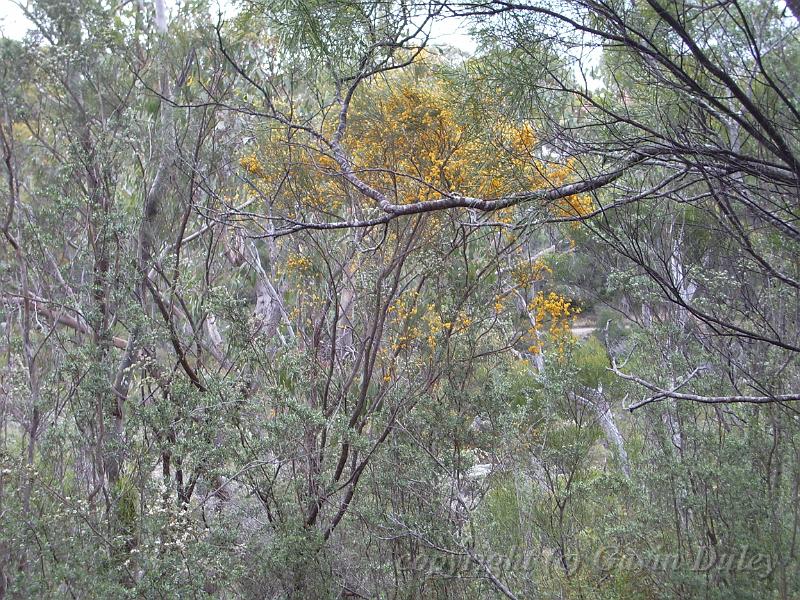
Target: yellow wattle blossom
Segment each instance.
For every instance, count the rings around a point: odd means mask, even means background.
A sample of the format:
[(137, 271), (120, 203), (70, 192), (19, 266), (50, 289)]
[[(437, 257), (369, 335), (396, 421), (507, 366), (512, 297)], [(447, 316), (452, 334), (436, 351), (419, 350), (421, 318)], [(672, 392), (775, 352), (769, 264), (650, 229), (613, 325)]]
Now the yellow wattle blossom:
[(505, 306), (504, 302), (508, 294), (499, 295), (495, 295), (494, 308), (495, 312), (499, 313), (503, 310)]
[(521, 153), (525, 152), (530, 153), (534, 150), (537, 139), (532, 126), (526, 122), (512, 128), (510, 134), (511, 144), (513, 149)]
[[(533, 123), (507, 117), (499, 104), (485, 106), (479, 118), (475, 118), (446, 80), (430, 74), (424, 78), (410, 77), (405, 73), (392, 73), (361, 88), (352, 103), (348, 128), (341, 145), (354, 174), (396, 204), (425, 203), (452, 194), (493, 200), (523, 190), (533, 190), (558, 186), (572, 179), (575, 174), (573, 159), (556, 165), (543, 159), (540, 142)], [(342, 175), (342, 167), (327, 148), (300, 134), (288, 146), (284, 134), (276, 127), (260, 136), (257, 148), (239, 159), (240, 166), (250, 177), (246, 185), (251, 196), (263, 195), (271, 214), (301, 220), (311, 220), (310, 212), (335, 213), (338, 217), (365, 204)], [(543, 208), (559, 216), (584, 215), (594, 209), (590, 196), (573, 196)], [(520, 218), (522, 209), (514, 206), (496, 211), (494, 217), (499, 223), (512, 224)], [(421, 53), (414, 60), (421, 65), (435, 63), (438, 59), (433, 54)], [(323, 135), (331, 137), (335, 123), (326, 120), (318, 124)], [(516, 233), (507, 230), (503, 235), (513, 239)], [(366, 203), (368, 210), (377, 209), (371, 201)], [(434, 229), (433, 216), (427, 230)]]
[(391, 343), (391, 348), (395, 352), (409, 349), (412, 343), (424, 335), (419, 326), (412, 323), (413, 318), (418, 314), (418, 307), (417, 302), (419, 294), (414, 291), (409, 291), (400, 295), (387, 309), (387, 315), (391, 323), (398, 327), (400, 333), (395, 335)]
[(467, 315), (466, 311), (461, 311), (457, 317), (454, 325), (454, 331), (464, 331), (473, 323), (473, 319)]
[(254, 176), (262, 176), (264, 173), (263, 165), (255, 154), (250, 154), (241, 158), (239, 161), (240, 166), (245, 169), (245, 171)]
[[(504, 117), (498, 119), (495, 126), (480, 129), (466, 124), (453, 109), (456, 101), (449, 97), (445, 83), (431, 79), (423, 85), (417, 82), (394, 82), (383, 89), (380, 83), (372, 88), (373, 95), (360, 100), (370, 106), (363, 108), (365, 119), (351, 119), (351, 134), (346, 141), (354, 161), (363, 171), (360, 175), (374, 187), (392, 196), (395, 203), (404, 204), (430, 201), (454, 191), (463, 195), (490, 198), (498, 197), (523, 188), (531, 189), (559, 184), (573, 173), (569, 168), (553, 169), (533, 157), (539, 144), (531, 123), (515, 123)], [(498, 213), (497, 218), (502, 223), (513, 223), (518, 209), (508, 208)]]
[(553, 292), (546, 294), (540, 291), (527, 306), (528, 310), (531, 314), (533, 323), (529, 331), (534, 340), (528, 350), (536, 355), (542, 351), (542, 345), (538, 335), (543, 331), (545, 323), (549, 324), (547, 331), (559, 354), (563, 354), (566, 344), (572, 340), (572, 334), (571, 330), (576, 316), (581, 312), (579, 308), (573, 306), (571, 301), (564, 296)]
[(293, 253), (288, 256), (286, 263), (286, 268), (287, 272), (296, 272), (300, 274), (306, 274), (312, 269), (312, 261), (307, 257)]
[(422, 333), (418, 326), (412, 326), (404, 333), (395, 337), (391, 345), (392, 350), (396, 352), (409, 349), (411, 344), (415, 341), (420, 338)]
[(540, 281), (548, 274), (552, 274), (552, 270), (543, 259), (537, 259), (531, 262), (529, 261), (523, 261), (518, 263), (512, 268), (511, 275), (515, 283), (520, 287), (526, 287), (535, 282)]
[[(561, 199), (555, 202), (552, 207), (552, 212), (558, 217), (584, 217), (595, 211), (596, 207), (594, 202), (591, 196), (587, 194), (569, 196)], [(572, 225), (576, 227), (580, 224), (576, 221)]]
[(391, 315), (392, 321), (396, 323), (402, 322), (416, 315), (418, 311), (417, 303), (418, 293), (414, 291), (402, 293), (387, 309), (387, 314)]
[(325, 154), (321, 154), (317, 159), (317, 163), (322, 167), (326, 169), (335, 170), (339, 169), (338, 164), (331, 156)]

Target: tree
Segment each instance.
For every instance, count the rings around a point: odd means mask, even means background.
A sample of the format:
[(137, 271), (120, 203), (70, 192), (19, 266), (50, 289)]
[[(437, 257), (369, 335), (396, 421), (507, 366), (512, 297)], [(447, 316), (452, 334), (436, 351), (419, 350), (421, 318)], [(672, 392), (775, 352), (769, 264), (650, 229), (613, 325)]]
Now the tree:
[[(85, 1), (74, 7), (38, 0), (25, 7), (36, 29), (22, 42), (3, 41), (0, 83), (3, 194), (0, 492), (0, 585), (10, 596), (473, 597), (791, 597), (797, 590), (797, 440), (793, 402), (798, 399), (797, 221), (797, 24), (786, 11), (767, 3), (474, 2), (247, 2), (226, 22), (200, 4), (169, 8), (159, 1), (115, 7)], [(430, 42), (436, 25), (456, 18), (473, 28), (481, 49), (472, 57)], [(761, 563), (692, 571), (711, 552)]]
[[(417, 203), (397, 198), (359, 172), (369, 166), (346, 136), (352, 101), (361, 86), (382, 72), (410, 66), (415, 39), (393, 21), (387, 40), (364, 48), (360, 62), (344, 61), (322, 39), (315, 52), (332, 66), (329, 93), (318, 98), (323, 124), (335, 105), (334, 126), (328, 129), (312, 120), (294, 125), (270, 103), (269, 82), (259, 82), (241, 66), (235, 66), (262, 95), (266, 111), (261, 116), (304, 134), (333, 160), (340, 175), (364, 198), (364, 213), (344, 218), (278, 220), (275, 236), (305, 229), (372, 227), (405, 216), (458, 208), (490, 213), (514, 206), (525, 206), (524, 226), (562, 221), (584, 221), (658, 286), (665, 300), (675, 306), (682, 322), (709, 343), (722, 343), (715, 351), (726, 358), (746, 347), (774, 353), (777, 366), (798, 352), (796, 323), (786, 323), (787, 312), (755, 304), (753, 298), (766, 298), (762, 290), (782, 288), (794, 294), (796, 279), (792, 259), (798, 239), (794, 226), (798, 171), (794, 80), (784, 71), (797, 49), (790, 41), (796, 25), (772, 7), (662, 5), (657, 2), (640, 3), (627, 10), (610, 3), (574, 3), (557, 12), (536, 4), (488, 3), (442, 4), (429, 14), (494, 19), (486, 29), (487, 43), (501, 43), (512, 48), (522, 65), (508, 69), (508, 63), (488, 57), (474, 69), (480, 77), (493, 78), (497, 91), (512, 89), (513, 99), (529, 103), (524, 109), (540, 129), (540, 142), (570, 170), (544, 185), (523, 175), (511, 189), (480, 188), (466, 184), (431, 188)], [(719, 278), (731, 277), (743, 296), (736, 302), (727, 285), (725, 302), (712, 301), (685, 263), (685, 247), (695, 227), (715, 227), (729, 244), (722, 264), (714, 265)], [(792, 383), (782, 391), (760, 378), (740, 374), (717, 364), (737, 386), (751, 390), (706, 397), (673, 389), (667, 383), (637, 381), (652, 393), (645, 401), (667, 397), (704, 402), (785, 402), (799, 399)], [(593, 94), (561, 56), (570, 56), (595, 44), (602, 49), (607, 81), (602, 91)], [(653, 202), (672, 212), (662, 241), (643, 251), (634, 214)], [(581, 200), (581, 209), (560, 214), (551, 207), (594, 191), (594, 200)], [(556, 118), (542, 106), (529, 105), (555, 97), (572, 111)], [(379, 14), (365, 11), (365, 27), (385, 26)], [(682, 376), (693, 378), (710, 365), (701, 364)], [(733, 254), (740, 255), (746, 266), (729, 263)], [(707, 219), (687, 217), (683, 206)], [(542, 145), (526, 149), (542, 156)], [(747, 270), (745, 280), (735, 270)]]

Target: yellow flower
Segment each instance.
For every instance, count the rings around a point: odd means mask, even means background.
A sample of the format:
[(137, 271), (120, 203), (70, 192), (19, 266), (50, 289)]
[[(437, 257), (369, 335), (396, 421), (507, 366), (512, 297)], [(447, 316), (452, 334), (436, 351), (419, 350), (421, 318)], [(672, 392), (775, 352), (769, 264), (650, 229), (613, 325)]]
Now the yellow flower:
[(528, 310), (532, 313), (532, 325), (528, 332), (535, 340), (529, 348), (530, 353), (537, 354), (543, 350), (539, 337), (543, 323), (549, 322), (548, 333), (559, 355), (563, 354), (567, 344), (573, 340), (571, 329), (576, 315), (580, 313), (580, 309), (573, 307), (572, 302), (562, 295), (552, 292), (546, 295), (540, 291), (528, 306)]
[(263, 166), (254, 153), (241, 158), (239, 162), (240, 166), (246, 170), (249, 174), (257, 176), (263, 176), (264, 174)]
[(288, 272), (295, 271), (301, 274), (305, 274), (311, 270), (312, 266), (312, 261), (307, 257), (297, 254), (290, 254), (287, 259), (286, 268)]

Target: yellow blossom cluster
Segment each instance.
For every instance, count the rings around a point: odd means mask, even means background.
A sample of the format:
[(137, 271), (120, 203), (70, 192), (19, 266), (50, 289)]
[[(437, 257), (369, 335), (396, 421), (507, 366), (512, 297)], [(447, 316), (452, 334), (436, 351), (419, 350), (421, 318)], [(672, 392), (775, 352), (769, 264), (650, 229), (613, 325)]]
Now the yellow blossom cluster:
[(332, 179), (328, 178), (310, 184), (307, 191), (302, 198), (302, 204), (307, 208), (311, 208), (317, 210), (339, 210), (343, 204), (341, 185)]
[(498, 313), (502, 312), (505, 306), (505, 300), (509, 294), (499, 294), (495, 295), (494, 310)]
[[(561, 217), (584, 217), (595, 211), (595, 204), (591, 196), (587, 194), (575, 195), (566, 197), (559, 200), (554, 203), (552, 209), (556, 216)], [(574, 225), (579, 225), (576, 221)]]
[(408, 319), (416, 315), (418, 311), (417, 302), (419, 292), (413, 291), (402, 293), (387, 309), (387, 313), (395, 323), (405, 322)]
[(242, 157), (239, 161), (240, 166), (248, 173), (255, 176), (262, 176), (264, 173), (263, 165), (255, 154), (249, 154)]
[[(494, 198), (519, 190), (560, 184), (573, 173), (566, 166), (553, 169), (534, 157), (539, 145), (532, 124), (515, 122), (499, 115), (491, 126), (468, 124), (454, 111), (455, 102), (448, 94), (445, 84), (432, 78), (424, 84), (412, 81), (395, 81), (374, 86), (361, 101), (361, 113), (353, 117), (347, 143), (355, 163), (361, 168), (363, 177), (374, 187), (393, 197), (393, 201), (404, 204), (428, 201), (454, 191), (466, 196)], [(515, 208), (498, 212), (497, 220), (510, 224), (516, 217)]]
[(437, 344), (436, 337), (444, 331), (452, 328), (452, 323), (443, 321), (440, 314), (433, 305), (429, 305), (427, 310), (423, 318), (428, 327), (427, 342), (431, 351), (435, 349)]
[(334, 159), (330, 156), (326, 154), (320, 154), (317, 158), (317, 163), (319, 167), (332, 171), (336, 171), (338, 169), (338, 165)]
[(374, 186), (392, 195), (395, 202), (404, 204), (427, 201), (449, 191), (462, 188), (468, 174), (476, 170), (470, 150), (474, 145), (462, 124), (458, 121), (442, 86), (405, 83), (387, 90), (377, 89), (378, 97), (369, 99), (368, 103), (373, 109), (365, 114), (363, 119), (353, 122), (353, 134), (348, 141), (352, 153), (358, 164), (370, 172), (364, 176)]
[[(252, 152), (239, 159), (239, 165), (251, 178), (247, 185), (247, 193), (250, 198), (261, 194), (272, 199), (272, 208), (279, 210), (288, 217), (294, 219), (307, 210), (322, 211), (337, 211), (343, 207), (345, 193), (339, 175), (337, 163), (330, 156), (317, 152), (312, 148), (305, 149), (309, 162), (291, 160), (282, 154), (286, 151), (285, 140), (267, 140), (258, 153)], [(259, 157), (269, 156), (270, 160), (266, 165)], [(292, 185), (285, 185), (290, 181)]]
[(548, 275), (552, 274), (553, 271), (544, 259), (539, 258), (534, 260), (526, 259), (521, 260), (511, 267), (510, 272), (511, 279), (514, 283), (514, 286), (494, 296), (493, 308), (496, 313), (501, 313), (505, 308), (508, 297), (516, 290), (522, 288), (529, 288), (535, 283), (543, 280)]
[(533, 261), (522, 261), (518, 263), (512, 268), (511, 275), (514, 282), (520, 287), (527, 287), (534, 283), (542, 280), (546, 274), (552, 274), (552, 270), (543, 259), (537, 259)]
[(529, 123), (525, 122), (512, 128), (510, 136), (511, 145), (518, 153), (532, 153), (535, 148), (537, 139), (532, 126)]
[(243, 193), (250, 199), (261, 197), (265, 199), (274, 197), (275, 189), (280, 182), (284, 180), (286, 153), (285, 143), (278, 141), (267, 139), (264, 143), (239, 159), (239, 165), (247, 176), (247, 181), (243, 185)]
[(402, 295), (389, 306), (387, 312), (392, 324), (398, 328), (398, 333), (392, 338), (391, 347), (394, 352), (408, 349), (412, 343), (418, 340), (425, 340), (430, 350), (436, 350), (438, 338), (447, 332), (454, 334), (461, 334), (468, 330), (473, 323), (473, 319), (466, 311), (462, 310), (450, 321), (444, 321), (438, 308), (433, 304), (429, 304), (420, 317), (416, 318), (419, 312), (419, 294), (415, 292), (408, 292)]
[(391, 347), (393, 351), (397, 352), (408, 349), (411, 343), (420, 337), (421, 333), (418, 327), (410, 327), (406, 332), (399, 335), (394, 338), (391, 344)]
[(308, 273), (312, 267), (312, 262), (310, 258), (299, 254), (293, 253), (288, 256), (286, 262), (286, 270), (289, 272), (295, 272), (302, 275)]
[(571, 330), (576, 316), (581, 312), (579, 308), (573, 306), (571, 301), (564, 296), (554, 292), (547, 293), (539, 292), (528, 305), (528, 309), (532, 317), (532, 325), (529, 331), (534, 340), (533, 344), (528, 348), (531, 353), (538, 354), (543, 350), (539, 336), (545, 323), (549, 324), (548, 330), (551, 340), (555, 345), (558, 351), (562, 354), (566, 345), (572, 338)]
[[(539, 158), (539, 142), (533, 125), (503, 116), (499, 107), (486, 106), (480, 119), (472, 119), (460, 109), (458, 100), (444, 80), (431, 75), (422, 80), (399, 72), (363, 87), (352, 103), (347, 131), (342, 146), (355, 175), (387, 196), (393, 203), (406, 204), (430, 201), (451, 193), (482, 198), (497, 198), (522, 190), (539, 189), (563, 184), (575, 175), (572, 162), (554, 165)], [(276, 129), (260, 141), (258, 149), (242, 157), (238, 163), (252, 179), (248, 184), (270, 199), (271, 209), (299, 219), (305, 211), (341, 212), (352, 190), (342, 174), (342, 166), (330, 153), (329, 149), (319, 147), (311, 140), (289, 143)], [(573, 197), (551, 207), (559, 215), (582, 214), (593, 207), (588, 197)], [(519, 219), (518, 208), (510, 207), (496, 212), (496, 220), (507, 225)], [(416, 58), (422, 67), (437, 59), (428, 55)], [(330, 125), (323, 123), (321, 133), (326, 136), (334, 135)]]
[(454, 327), (454, 331), (464, 331), (472, 324), (473, 320), (471, 317), (469, 317), (465, 311), (460, 311), (455, 321)]
[(393, 339), (391, 343), (391, 347), (394, 352), (408, 349), (411, 343), (420, 337), (422, 333), (419, 327), (409, 323), (418, 314), (418, 304), (417, 306), (418, 293), (414, 291), (410, 291), (400, 295), (387, 309), (387, 315), (390, 319), (392, 323), (399, 327), (400, 331)]
[(496, 211), (495, 216), (495, 220), (500, 223), (506, 224), (510, 224), (514, 223), (515, 219), (515, 212), (514, 208), (507, 208)]

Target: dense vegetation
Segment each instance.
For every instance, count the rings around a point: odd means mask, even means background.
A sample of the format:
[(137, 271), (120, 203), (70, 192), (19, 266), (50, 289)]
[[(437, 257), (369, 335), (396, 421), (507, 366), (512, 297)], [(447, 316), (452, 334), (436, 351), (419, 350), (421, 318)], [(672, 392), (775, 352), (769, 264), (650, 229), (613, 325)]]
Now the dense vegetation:
[[(789, 600), (800, 595), (800, 414), (800, 5), (757, 0), (563, 0), (559, 2), (335, 0), (240, 0), (225, 18), (203, 0), (188, 3), (30, 0), (21, 4), (32, 28), (23, 40), (0, 39), (0, 198), (0, 598), (771, 598)], [(441, 28), (471, 30), (476, 52), (435, 43)]]

